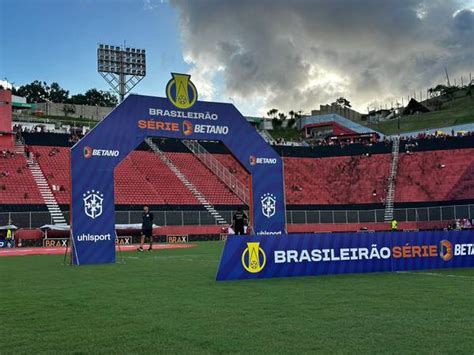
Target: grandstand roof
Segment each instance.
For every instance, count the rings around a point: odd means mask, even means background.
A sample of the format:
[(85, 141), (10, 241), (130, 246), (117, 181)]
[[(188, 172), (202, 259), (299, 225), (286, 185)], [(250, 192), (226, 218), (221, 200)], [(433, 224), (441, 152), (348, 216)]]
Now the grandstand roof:
[(410, 115), (418, 113), (423, 113), (430, 112), (430, 110), (425, 106), (413, 98), (412, 97), (408, 104), (403, 110), (402, 114), (405, 115)]
[(306, 125), (313, 124), (317, 124), (329, 122), (335, 122), (341, 126), (345, 127), (357, 133), (376, 133), (383, 137), (384, 135), (374, 130), (360, 124), (354, 122), (337, 114), (326, 114), (324, 115), (317, 115), (302, 117), (298, 122), (298, 129), (303, 129)]

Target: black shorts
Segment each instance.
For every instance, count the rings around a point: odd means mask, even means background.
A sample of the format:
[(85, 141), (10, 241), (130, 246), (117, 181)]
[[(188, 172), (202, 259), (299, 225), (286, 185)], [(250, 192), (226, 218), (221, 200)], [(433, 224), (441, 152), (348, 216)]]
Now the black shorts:
[(235, 234), (239, 235), (243, 235), (244, 233), (244, 226), (242, 225), (236, 225), (234, 230)]
[(144, 235), (146, 237), (151, 237), (152, 235), (152, 229), (142, 229), (142, 235)]

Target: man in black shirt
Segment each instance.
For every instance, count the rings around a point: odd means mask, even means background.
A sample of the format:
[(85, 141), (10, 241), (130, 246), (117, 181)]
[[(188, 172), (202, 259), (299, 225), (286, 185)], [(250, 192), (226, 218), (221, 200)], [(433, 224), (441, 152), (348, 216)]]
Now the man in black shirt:
[(236, 235), (241, 235), (245, 234), (244, 231), (244, 225), (245, 227), (247, 221), (247, 217), (245, 213), (243, 211), (241, 207), (239, 207), (233, 217), (233, 228)]
[(150, 241), (150, 245), (148, 249), (148, 251), (152, 251), (153, 241), (153, 213), (149, 212), (149, 207), (145, 205), (143, 210), (142, 217), (142, 221), (141, 242), (140, 247), (136, 250), (141, 251), (143, 251), (143, 247), (145, 240), (146, 237), (148, 237)]

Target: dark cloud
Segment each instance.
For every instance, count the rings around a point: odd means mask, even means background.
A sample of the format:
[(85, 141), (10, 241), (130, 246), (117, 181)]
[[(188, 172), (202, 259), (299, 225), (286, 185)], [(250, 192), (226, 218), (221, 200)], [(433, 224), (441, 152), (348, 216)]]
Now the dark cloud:
[(474, 34), (474, 10), (468, 9), (464, 9), (460, 11), (454, 16), (454, 26), (458, 31), (463, 32), (467, 32), (471, 34), (471, 35)]
[(473, 65), (473, 49), (474, 12), (468, 9), (465, 2), (454, 0), (301, 0), (294, 1), (266, 0), (191, 1), (176, 0), (170, 3), (179, 11), (183, 51), (186, 60), (193, 65), (192, 74), (203, 83), (203, 95), (215, 98), (232, 98), (245, 109), (263, 112), (272, 107), (309, 111), (342, 95), (348, 97), (359, 109), (366, 108), (369, 103), (388, 101), (429, 87), (443, 79), (445, 65), (452, 75), (468, 74)]

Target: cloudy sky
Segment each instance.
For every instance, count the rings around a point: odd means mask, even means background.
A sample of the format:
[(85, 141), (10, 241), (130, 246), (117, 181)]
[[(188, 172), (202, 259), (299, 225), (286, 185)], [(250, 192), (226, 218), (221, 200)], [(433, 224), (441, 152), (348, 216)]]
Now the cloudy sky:
[[(165, 84), (171, 71), (189, 72), (199, 91), (201, 99), (233, 102), (245, 115), (261, 115), (273, 107), (286, 111), (291, 110), (308, 112), (341, 96), (348, 98), (359, 111), (366, 111), (368, 106), (389, 103), (419, 92), (445, 80), (444, 68), (446, 67), (452, 80), (460, 81), (462, 75), (467, 82), (470, 71), (474, 77), (474, 0), (314, 0), (310, 1), (256, 0), (192, 0), (100, 1), (76, 0), (67, 2), (69, 7), (85, 4), (88, 10), (81, 26), (87, 30), (87, 38), (80, 38), (81, 42), (117, 41), (126, 38), (150, 50), (149, 67), (155, 63), (156, 68), (148, 72), (148, 77), (137, 91), (149, 94), (162, 94), (162, 88), (157, 93), (157, 86)], [(112, 5), (110, 17), (131, 16), (141, 31), (130, 29), (127, 33), (116, 27), (105, 31), (96, 31), (100, 22), (95, 18), (102, 13), (96, 7)], [(7, 75), (14, 78), (13, 67), (7, 65)], [(71, 13), (71, 9), (63, 7), (57, 11)], [(50, 5), (56, 1), (44, 0), (43, 4)], [(100, 79), (95, 78), (90, 84), (98, 83)], [(13, 7), (16, 2), (6, 0)]]
[(423, 90), (443, 79), (445, 66), (451, 76), (468, 76), (470, 71), (474, 71), (474, 8), (472, 2), (448, 0), (363, 0), (291, 1), (272, 0), (262, 1), (245, 0), (235, 1), (192, 1), (176, 0), (171, 3), (178, 11), (184, 59), (193, 66), (190, 72), (207, 85), (200, 91), (210, 98), (221, 95), (219, 91), (225, 90), (224, 96), (232, 97), (238, 103), (258, 110), (270, 107), (308, 111), (321, 103), (331, 102), (338, 96), (348, 97), (360, 110), (378, 102), (388, 102), (417, 91)]

